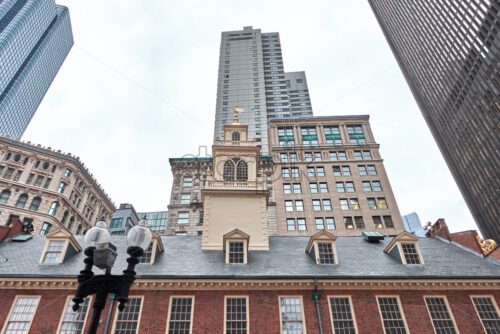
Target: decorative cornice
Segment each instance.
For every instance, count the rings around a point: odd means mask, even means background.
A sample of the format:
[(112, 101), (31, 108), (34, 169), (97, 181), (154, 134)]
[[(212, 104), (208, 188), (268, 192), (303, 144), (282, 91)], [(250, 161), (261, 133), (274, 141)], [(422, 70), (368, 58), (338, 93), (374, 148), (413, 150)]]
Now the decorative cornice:
[[(336, 280), (321, 279), (317, 282), (319, 290), (479, 290), (500, 290), (500, 279), (452, 279), (448, 280), (444, 279), (413, 279), (403, 280), (397, 279), (375, 280)], [(314, 279), (280, 280), (246, 280), (202, 279), (137, 279), (132, 286), (132, 290), (258, 290), (314, 290)], [(78, 285), (77, 279), (37, 278), (0, 278), (0, 289), (66, 289), (75, 290)]]

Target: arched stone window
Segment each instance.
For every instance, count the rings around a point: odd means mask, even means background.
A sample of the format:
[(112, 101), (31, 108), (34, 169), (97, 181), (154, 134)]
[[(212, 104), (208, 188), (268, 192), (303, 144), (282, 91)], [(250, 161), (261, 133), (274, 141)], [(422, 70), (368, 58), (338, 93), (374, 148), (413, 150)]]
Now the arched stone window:
[(53, 216), (55, 216), (57, 213), (57, 211), (59, 207), (59, 203), (57, 201), (53, 201), (55, 202), (52, 202), (51, 207), (50, 205), (49, 211), (48, 213)]
[(224, 180), (234, 180), (235, 172), (235, 166), (233, 161), (231, 160), (229, 160), (225, 162), (224, 167), (223, 176)]
[(61, 220), (61, 224), (62, 224), (64, 225), (68, 217), (68, 211), (65, 211)]
[(35, 211), (37, 211), (38, 210), (41, 203), (41, 198), (39, 197), (34, 197), (32, 201), (29, 209)]
[(232, 136), (232, 140), (235, 141), (239, 141), (240, 139), (240, 133), (238, 132), (233, 132)]
[(24, 194), (20, 195), (16, 203), (16, 207), (20, 208), (24, 208), (26, 204), (28, 199), (28, 195), (27, 194)]
[(246, 181), (248, 178), (248, 167), (246, 162), (242, 160), (241, 160), (237, 163), (237, 167), (236, 180), (241, 181)]
[(75, 217), (71, 217), (68, 224), (68, 230), (72, 230), (71, 229), (75, 219), (73, 218)]
[(4, 189), (0, 194), (0, 204), (6, 204), (9, 198), (11, 193), (10, 190)]
[(79, 225), (76, 232), (77, 235), (81, 234), (82, 227), (83, 226)]

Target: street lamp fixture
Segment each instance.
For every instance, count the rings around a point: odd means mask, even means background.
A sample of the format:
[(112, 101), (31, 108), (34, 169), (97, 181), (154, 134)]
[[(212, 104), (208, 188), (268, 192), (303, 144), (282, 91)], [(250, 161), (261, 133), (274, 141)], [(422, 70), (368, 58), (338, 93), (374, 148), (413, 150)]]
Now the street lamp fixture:
[[(91, 322), (89, 327), (88, 334), (95, 334), (98, 326), (101, 313), (105, 306), (108, 294), (112, 293), (116, 295), (119, 303), (118, 307), (119, 311), (123, 311), (128, 300), (131, 285), (134, 282), (136, 273), (134, 269), (139, 260), (151, 243), (152, 236), (146, 220), (142, 218), (128, 233), (126, 238), (127, 246), (127, 252), (129, 256), (127, 260), (128, 265), (121, 275), (112, 275), (111, 271), (117, 256), (116, 247), (110, 243), (110, 235), (107, 229), (105, 221), (100, 221), (86, 233), (84, 241), (85, 247), (84, 253), (86, 257), (84, 261), (86, 267), (80, 273), (78, 277), (78, 287), (75, 295), (73, 308), (74, 312), (78, 310), (85, 297), (95, 294), (96, 296), (93, 306), (93, 313)], [(92, 269), (93, 265), (106, 271), (104, 275), (94, 275)]]

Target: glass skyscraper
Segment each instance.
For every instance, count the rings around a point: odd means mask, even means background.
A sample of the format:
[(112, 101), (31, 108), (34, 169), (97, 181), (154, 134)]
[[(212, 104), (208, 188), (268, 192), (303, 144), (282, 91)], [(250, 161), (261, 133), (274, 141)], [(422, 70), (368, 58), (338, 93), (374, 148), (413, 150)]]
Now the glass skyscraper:
[(23, 134), (35, 112), (73, 44), (73, 38), (68, 8), (56, 5), (54, 0), (0, 0), (0, 135), (8, 135), (13, 138), (20, 138)]
[(428, 0), (424, 1), (410, 0), (368, 0), (429, 127), (484, 237), (500, 241), (500, 33), (500, 2), (496, 0)]

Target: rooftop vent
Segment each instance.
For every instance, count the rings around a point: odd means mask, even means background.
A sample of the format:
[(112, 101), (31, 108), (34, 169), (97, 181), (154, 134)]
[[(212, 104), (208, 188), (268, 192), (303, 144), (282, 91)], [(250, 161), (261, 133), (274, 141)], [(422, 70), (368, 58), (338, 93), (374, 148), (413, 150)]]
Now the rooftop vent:
[(384, 240), (384, 235), (378, 232), (362, 232), (362, 234), (363, 238), (369, 242), (378, 243), (380, 240)]

